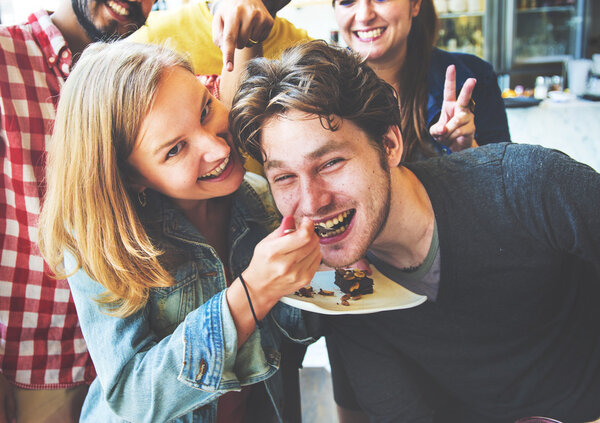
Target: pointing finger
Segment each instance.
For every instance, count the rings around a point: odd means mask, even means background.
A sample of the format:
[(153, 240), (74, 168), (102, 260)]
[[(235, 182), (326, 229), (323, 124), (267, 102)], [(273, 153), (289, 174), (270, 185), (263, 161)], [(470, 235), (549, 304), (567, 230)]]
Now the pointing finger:
[(223, 63), (225, 70), (229, 71), (229, 72), (233, 70), (234, 55), (236, 44), (237, 44), (238, 30), (237, 26), (231, 24), (231, 20), (227, 20), (224, 24), (223, 33), (223, 43), (222, 47), (223, 59)]

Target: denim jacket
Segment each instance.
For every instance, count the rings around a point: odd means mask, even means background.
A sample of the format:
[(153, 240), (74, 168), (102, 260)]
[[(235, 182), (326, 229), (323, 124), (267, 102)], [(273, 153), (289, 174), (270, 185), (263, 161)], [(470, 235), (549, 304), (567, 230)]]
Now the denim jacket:
[[(305, 344), (312, 341), (304, 324), (300, 310), (278, 303), (265, 318), (263, 328), (255, 331), (238, 350), (236, 329), (225, 298), (226, 278), (223, 264), (212, 247), (207, 244), (205, 239), (169, 201), (156, 193), (149, 196), (148, 205), (157, 216), (159, 241), (174, 248), (182, 256), (171, 273), (175, 279), (174, 286), (152, 289), (146, 306), (136, 314), (123, 318), (108, 316), (95, 300), (105, 289), (81, 270), (68, 279), (86, 343), (99, 376), (91, 385), (82, 410), (81, 422), (216, 422), (217, 400), (221, 394), (252, 384), (264, 383), (264, 403), (259, 406), (261, 422), (281, 422), (282, 388), (279, 347), (282, 334)], [(234, 197), (229, 232), (230, 252), (229, 267), (234, 278), (249, 265), (255, 245), (278, 225), (278, 217), (264, 178), (248, 173)], [(67, 269), (74, 267), (73, 258), (66, 255), (65, 262)]]

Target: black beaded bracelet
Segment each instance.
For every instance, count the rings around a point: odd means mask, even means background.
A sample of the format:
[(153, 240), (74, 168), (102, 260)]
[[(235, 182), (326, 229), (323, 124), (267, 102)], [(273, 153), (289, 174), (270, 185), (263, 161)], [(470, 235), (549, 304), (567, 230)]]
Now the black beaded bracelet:
[(242, 285), (245, 291), (249, 305), (252, 315), (258, 328), (262, 328), (262, 323), (258, 320), (256, 315), (254, 309), (246, 283), (242, 276), (240, 272), (239, 278)]

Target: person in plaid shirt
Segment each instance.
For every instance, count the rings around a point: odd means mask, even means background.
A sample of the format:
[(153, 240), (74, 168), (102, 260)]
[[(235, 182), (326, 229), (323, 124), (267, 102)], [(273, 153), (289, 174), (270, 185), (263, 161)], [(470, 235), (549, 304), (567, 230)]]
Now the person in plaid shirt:
[(83, 339), (68, 286), (65, 280), (55, 280), (37, 249), (37, 221), (42, 194), (46, 144), (50, 137), (56, 106), (61, 88), (79, 54), (91, 42), (106, 39), (116, 39), (127, 35), (143, 25), (155, 0), (62, 0), (54, 13), (39, 11), (30, 15), (26, 23), (10, 26), (0, 26), (0, 154), (2, 161), (2, 174), (0, 180), (0, 319), (0, 422), (9, 421), (16, 417), (18, 422), (76, 421), (89, 384), (96, 376)]

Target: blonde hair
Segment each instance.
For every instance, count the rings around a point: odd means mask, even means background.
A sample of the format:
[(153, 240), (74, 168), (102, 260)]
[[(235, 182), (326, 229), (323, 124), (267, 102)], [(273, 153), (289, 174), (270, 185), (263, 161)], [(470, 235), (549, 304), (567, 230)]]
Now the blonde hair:
[[(137, 193), (129, 187), (134, 171), (127, 162), (142, 122), (152, 105), (162, 76), (166, 69), (179, 66), (192, 72), (191, 67), (181, 56), (166, 48), (122, 41), (109, 44), (93, 44), (85, 50), (61, 91), (52, 138), (49, 148), (46, 175), (47, 189), (39, 222), (39, 245), (44, 257), (58, 278), (64, 278), (81, 269), (108, 290), (96, 300), (115, 316), (128, 316), (141, 309), (147, 302), (150, 288), (172, 285), (172, 277), (159, 262), (160, 250), (152, 241), (141, 221), (135, 205)], [(63, 263), (65, 250), (75, 257), (77, 265), (74, 269), (66, 269)]]

